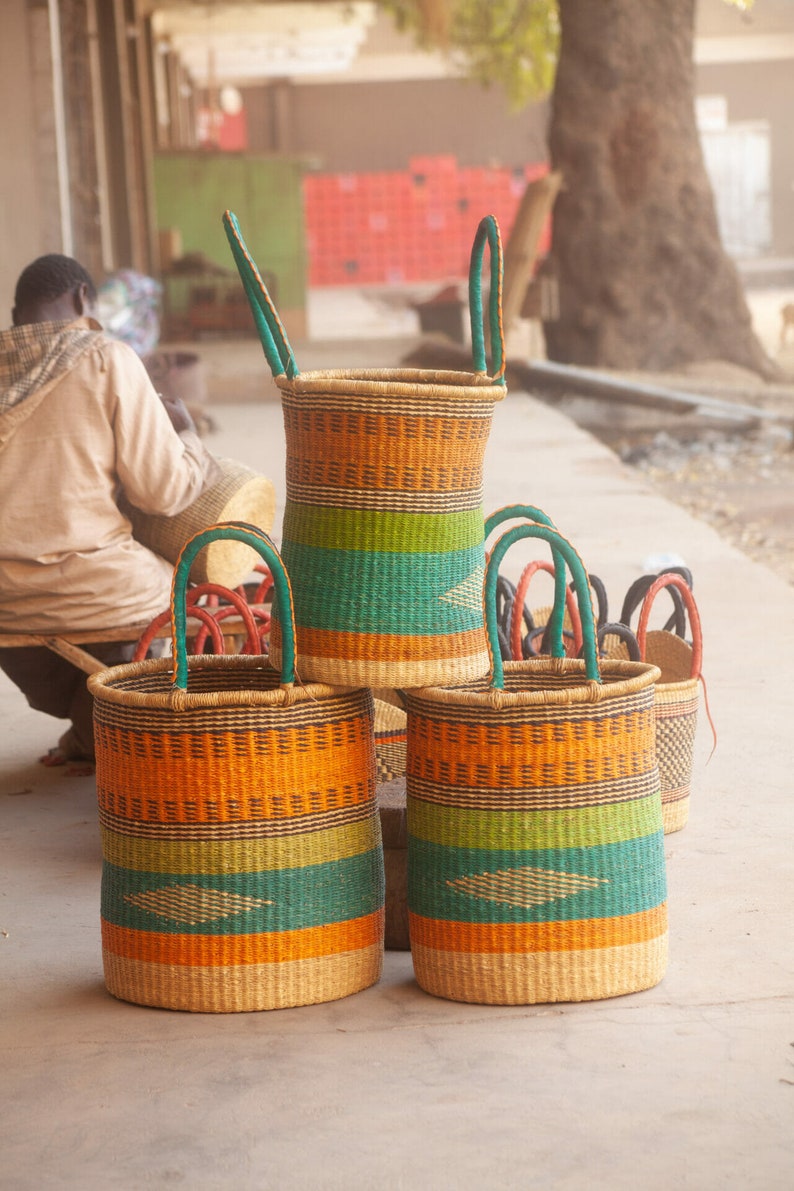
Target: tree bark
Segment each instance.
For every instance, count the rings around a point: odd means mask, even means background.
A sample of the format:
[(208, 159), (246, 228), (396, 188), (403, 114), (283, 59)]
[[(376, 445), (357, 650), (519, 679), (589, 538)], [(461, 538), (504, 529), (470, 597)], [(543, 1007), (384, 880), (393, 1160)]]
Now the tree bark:
[(564, 182), (554, 210), (551, 258), (560, 287), (560, 318), (545, 325), (548, 358), (562, 362), (619, 369), (672, 370), (689, 362), (719, 358), (772, 378), (779, 373), (756, 339), (738, 273), (721, 244), (713, 197), (696, 128), (693, 50), (695, 0), (558, 0), (563, 38), (552, 103), (550, 149), (553, 169), (562, 171)]

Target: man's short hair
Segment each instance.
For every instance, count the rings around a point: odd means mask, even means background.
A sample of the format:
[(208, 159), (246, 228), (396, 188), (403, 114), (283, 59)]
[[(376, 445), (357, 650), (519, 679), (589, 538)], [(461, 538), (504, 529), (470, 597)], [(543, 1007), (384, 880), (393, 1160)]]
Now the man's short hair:
[(86, 284), (89, 298), (92, 302), (96, 301), (97, 291), (93, 280), (85, 268), (76, 260), (67, 256), (53, 253), (42, 256), (36, 259), (23, 270), (18, 279), (15, 292), (14, 305), (19, 310), (54, 300)]

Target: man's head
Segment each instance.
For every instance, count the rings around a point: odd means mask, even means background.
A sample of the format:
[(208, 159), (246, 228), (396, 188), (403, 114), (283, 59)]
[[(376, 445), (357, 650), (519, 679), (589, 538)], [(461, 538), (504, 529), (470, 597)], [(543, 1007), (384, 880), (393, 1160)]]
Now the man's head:
[(38, 258), (25, 268), (17, 280), (12, 317), (14, 326), (43, 322), (69, 320), (93, 313), (97, 297), (95, 284), (85, 268), (72, 258), (59, 254), (49, 254)]

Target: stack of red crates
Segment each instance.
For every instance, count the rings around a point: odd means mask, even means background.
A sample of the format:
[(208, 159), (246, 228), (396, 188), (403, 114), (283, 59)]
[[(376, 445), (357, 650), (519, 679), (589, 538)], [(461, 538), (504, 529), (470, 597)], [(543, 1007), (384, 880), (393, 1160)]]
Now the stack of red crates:
[[(411, 157), (408, 170), (349, 174), (311, 174), (304, 179), (304, 202), (310, 286), (379, 285), (463, 279), (467, 276), (472, 241), (479, 221), (486, 214), (496, 215), (505, 241), (527, 183), (549, 171), (546, 163), (535, 163), (515, 169), (504, 167), (460, 168), (454, 155)], [(540, 254), (548, 250), (549, 228), (540, 244)]]

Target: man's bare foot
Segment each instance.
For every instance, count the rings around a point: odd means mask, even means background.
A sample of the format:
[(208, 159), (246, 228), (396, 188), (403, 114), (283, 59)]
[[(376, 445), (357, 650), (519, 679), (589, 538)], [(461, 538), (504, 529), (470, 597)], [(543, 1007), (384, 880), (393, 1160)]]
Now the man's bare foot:
[(49, 768), (69, 766), (67, 776), (88, 776), (94, 772), (94, 758), (86, 753), (73, 729), (69, 729), (61, 737), (57, 745), (52, 748), (45, 754), (39, 758), (39, 762)]

